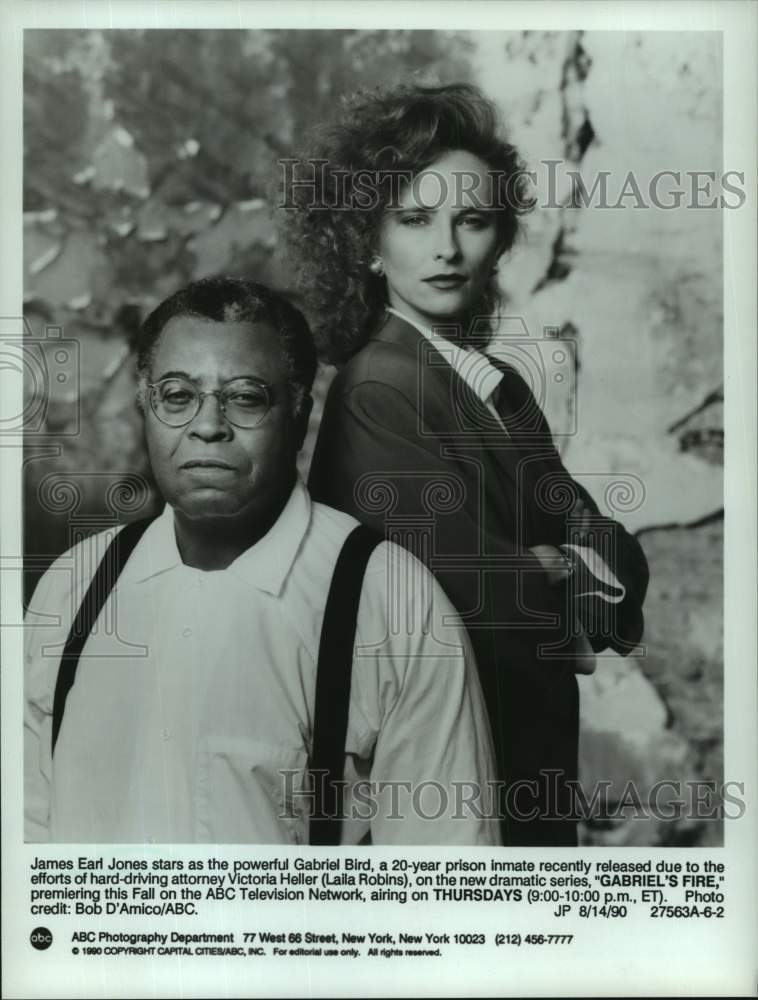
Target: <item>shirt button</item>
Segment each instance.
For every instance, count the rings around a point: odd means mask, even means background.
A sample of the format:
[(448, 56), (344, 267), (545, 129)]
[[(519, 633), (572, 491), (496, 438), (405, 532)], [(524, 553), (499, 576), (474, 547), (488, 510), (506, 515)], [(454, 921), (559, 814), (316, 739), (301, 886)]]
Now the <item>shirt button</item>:
[(192, 635), (192, 631), (190, 627), (185, 627), (182, 631), (183, 638), (184, 637), (189, 637)]
[(165, 740), (169, 740), (171, 737), (171, 732), (168, 728), (164, 728), (161, 733), (162, 738)]
[(201, 577), (197, 577), (195, 581), (195, 585), (198, 589), (199, 588), (203, 586), (203, 581)]

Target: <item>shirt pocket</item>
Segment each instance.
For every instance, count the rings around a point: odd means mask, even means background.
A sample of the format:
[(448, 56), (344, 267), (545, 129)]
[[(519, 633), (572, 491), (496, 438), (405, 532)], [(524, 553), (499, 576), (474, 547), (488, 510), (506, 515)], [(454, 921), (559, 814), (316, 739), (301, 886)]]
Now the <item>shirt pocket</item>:
[(264, 742), (250, 738), (220, 737), (205, 740), (199, 752), (196, 793), (197, 840), (203, 842), (227, 843), (296, 844), (307, 842), (307, 816), (309, 799), (303, 794), (307, 761), (306, 748)]

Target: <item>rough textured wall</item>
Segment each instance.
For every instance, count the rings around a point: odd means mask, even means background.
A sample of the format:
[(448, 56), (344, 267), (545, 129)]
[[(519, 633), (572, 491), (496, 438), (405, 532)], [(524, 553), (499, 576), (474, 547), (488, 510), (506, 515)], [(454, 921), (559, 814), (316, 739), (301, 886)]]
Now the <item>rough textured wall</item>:
[[(32, 373), (47, 370), (50, 393), (40, 406), (33, 378), (27, 378), (26, 541), (28, 554), (40, 556), (38, 570), (80, 533), (145, 512), (153, 502), (136, 408), (129, 345), (146, 309), (190, 278), (222, 271), (256, 276), (296, 295), (276, 250), (272, 187), (278, 157), (294, 153), (303, 129), (329, 111), (338, 94), (418, 70), (438, 80), (475, 79), (500, 105), (531, 166), (559, 159), (551, 205), (531, 215), (527, 238), (501, 266), (508, 315), (502, 330), (526, 330), (526, 363), (544, 362), (544, 403), (568, 466), (598, 498), (614, 501), (626, 524), (638, 531), (652, 568), (644, 654), (634, 659), (603, 657), (593, 678), (582, 678), (582, 772), (585, 783), (612, 777), (618, 798), (631, 778), (644, 790), (659, 779), (722, 779), (722, 529), (721, 221), (717, 210), (638, 210), (633, 190), (618, 209), (572, 206), (565, 168), (579, 169), (590, 191), (597, 173), (608, 170), (608, 200), (617, 202), (630, 170), (644, 187), (658, 170), (721, 170), (720, 55), (718, 35), (516, 33), (368, 32), (308, 32), (44, 32), (26, 32), (24, 259)], [(717, 823), (619, 823), (586, 825), (584, 837), (592, 843), (714, 843), (722, 836)], [(319, 378), (314, 418), (302, 462), (307, 465), (329, 372)], [(564, 360), (540, 340), (545, 327), (554, 329)], [(60, 327), (62, 343), (44, 330)]]

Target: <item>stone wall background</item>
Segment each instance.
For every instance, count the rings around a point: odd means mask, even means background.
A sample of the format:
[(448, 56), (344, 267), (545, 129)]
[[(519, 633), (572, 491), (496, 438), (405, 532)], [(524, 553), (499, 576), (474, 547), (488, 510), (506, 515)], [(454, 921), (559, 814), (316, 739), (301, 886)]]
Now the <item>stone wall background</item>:
[[(627, 818), (583, 825), (585, 843), (720, 844), (722, 824), (701, 819), (635, 820), (631, 779), (642, 794), (659, 780), (723, 782), (722, 616), (723, 422), (721, 213), (715, 209), (642, 207), (627, 177), (632, 172), (645, 201), (651, 177), (664, 170), (721, 172), (721, 49), (717, 33), (519, 33), (234, 31), (44, 31), (25, 32), (24, 219), (26, 354), (25, 540), (30, 587), (49, 561), (82, 534), (146, 512), (155, 504), (134, 397), (131, 345), (140, 320), (153, 305), (189, 279), (218, 271), (253, 276), (299, 298), (278, 249), (276, 203), (277, 158), (295, 153), (305, 128), (329, 113), (340, 93), (411, 75), (434, 82), (473, 79), (501, 106), (514, 140), (538, 175), (539, 210), (530, 217), (527, 237), (500, 267), (506, 314), (495, 348), (532, 374), (568, 466), (602, 504), (639, 535), (652, 569), (643, 649), (636, 657), (603, 656), (593, 677), (582, 678), (582, 778), (588, 792), (599, 779), (610, 779)], [(605, 170), (609, 207), (573, 205), (567, 169), (579, 170), (588, 190)], [(317, 404), (301, 465), (307, 469), (329, 371), (319, 373)]]

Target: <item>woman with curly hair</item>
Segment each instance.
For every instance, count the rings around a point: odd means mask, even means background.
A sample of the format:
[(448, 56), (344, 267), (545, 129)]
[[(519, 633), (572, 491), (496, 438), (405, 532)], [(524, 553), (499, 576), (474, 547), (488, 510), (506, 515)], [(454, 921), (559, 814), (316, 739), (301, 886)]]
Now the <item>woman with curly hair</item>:
[(523, 215), (532, 208), (524, 168), (515, 148), (502, 137), (495, 108), (473, 85), (457, 84), (443, 87), (405, 86), (353, 96), (335, 122), (320, 130), (308, 155), (290, 166), (287, 189), (290, 244), (322, 357), (339, 368), (328, 393), (308, 483), (315, 499), (347, 511), (407, 548), (429, 565), (457, 607), (470, 632), (489, 713), (503, 787), (499, 805), (505, 844), (568, 845), (576, 843), (575, 787), (577, 775), (578, 691), (575, 672), (594, 669), (594, 654), (608, 647), (626, 654), (640, 639), (648, 568), (638, 543), (615, 522), (600, 516), (592, 498), (566, 473), (535, 397), (513, 367), (487, 350), (497, 323), (498, 261), (514, 246)]

